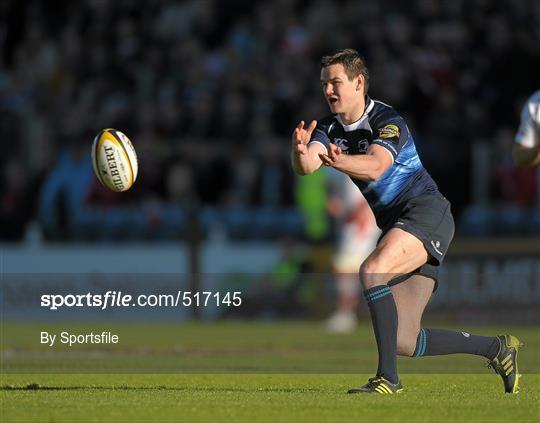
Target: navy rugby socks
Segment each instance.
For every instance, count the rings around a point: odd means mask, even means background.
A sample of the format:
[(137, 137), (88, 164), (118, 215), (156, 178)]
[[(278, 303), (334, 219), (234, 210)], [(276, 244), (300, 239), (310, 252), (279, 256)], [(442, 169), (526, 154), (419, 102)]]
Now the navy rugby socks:
[(390, 288), (386, 285), (379, 285), (364, 291), (364, 295), (366, 299), (371, 315), (373, 327), (378, 349), (379, 363), (378, 365), (377, 376), (383, 376), (389, 381), (393, 383), (398, 383), (396, 356), (397, 352), (397, 335), (398, 319), (396, 305)]
[(461, 332), (439, 329), (432, 329), (422, 328), (418, 336), (416, 348), (412, 357), (443, 355), (461, 353), (465, 353), (483, 356), (491, 360), (498, 354), (499, 348), (499, 340), (495, 337), (490, 337), (473, 335), (466, 332)]

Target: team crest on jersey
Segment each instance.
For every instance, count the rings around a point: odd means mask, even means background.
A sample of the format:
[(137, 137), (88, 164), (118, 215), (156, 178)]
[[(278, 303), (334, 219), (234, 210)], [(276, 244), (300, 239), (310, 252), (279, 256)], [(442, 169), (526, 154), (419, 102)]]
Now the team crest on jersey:
[(400, 130), (398, 126), (393, 124), (389, 124), (379, 129), (378, 132), (379, 138), (384, 139), (389, 139), (398, 143), (400, 134)]
[(347, 150), (349, 150), (348, 142), (346, 139), (340, 138), (334, 138), (333, 143), (334, 144), (338, 146), (343, 152), (347, 152)]
[(359, 141), (358, 142), (358, 150), (360, 154), (365, 153), (367, 152), (369, 145), (369, 143), (367, 139), (363, 139)]

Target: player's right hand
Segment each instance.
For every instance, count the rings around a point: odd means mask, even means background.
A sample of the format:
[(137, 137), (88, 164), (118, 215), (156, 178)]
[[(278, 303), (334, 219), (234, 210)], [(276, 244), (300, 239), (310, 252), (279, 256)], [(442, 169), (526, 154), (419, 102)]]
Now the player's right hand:
[(307, 128), (304, 127), (305, 122), (301, 120), (293, 132), (292, 137), (292, 146), (293, 152), (297, 154), (302, 155), (306, 154), (308, 150), (307, 145), (311, 138), (312, 133), (317, 125), (317, 121), (313, 120)]

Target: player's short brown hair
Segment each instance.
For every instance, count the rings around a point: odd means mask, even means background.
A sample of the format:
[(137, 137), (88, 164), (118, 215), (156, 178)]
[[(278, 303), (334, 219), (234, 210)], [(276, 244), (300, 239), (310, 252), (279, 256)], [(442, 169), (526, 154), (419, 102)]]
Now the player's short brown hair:
[(364, 59), (355, 49), (344, 49), (336, 52), (336, 53), (322, 57), (321, 62), (321, 69), (336, 64), (342, 64), (346, 74), (350, 81), (351, 80), (361, 74), (364, 78), (365, 83), (364, 94), (367, 93), (369, 85), (369, 72)]

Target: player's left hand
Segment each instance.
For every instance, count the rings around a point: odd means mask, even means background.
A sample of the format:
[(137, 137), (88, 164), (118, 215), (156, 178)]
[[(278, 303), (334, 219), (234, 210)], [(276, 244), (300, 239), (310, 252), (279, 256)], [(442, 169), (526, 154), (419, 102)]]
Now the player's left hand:
[(334, 144), (330, 143), (328, 149), (328, 154), (319, 154), (319, 156), (324, 165), (333, 167), (339, 164), (343, 157), (341, 148)]

